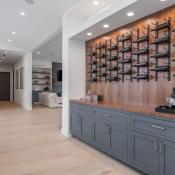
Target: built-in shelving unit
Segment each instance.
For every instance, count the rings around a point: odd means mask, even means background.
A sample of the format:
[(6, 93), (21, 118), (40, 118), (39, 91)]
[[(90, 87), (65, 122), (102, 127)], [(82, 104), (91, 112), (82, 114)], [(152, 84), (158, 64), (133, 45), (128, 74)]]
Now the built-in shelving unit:
[(33, 91), (51, 91), (52, 87), (51, 89), (52, 81), (52, 76), (51, 69), (49, 68), (43, 68), (33, 67), (32, 74), (32, 81)]

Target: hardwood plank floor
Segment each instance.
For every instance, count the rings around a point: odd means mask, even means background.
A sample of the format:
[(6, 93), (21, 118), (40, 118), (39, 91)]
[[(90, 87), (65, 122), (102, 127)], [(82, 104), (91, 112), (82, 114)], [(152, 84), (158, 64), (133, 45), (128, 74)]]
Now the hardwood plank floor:
[(0, 103), (0, 175), (140, 175), (131, 169), (96, 150), (81, 142), (73, 138), (67, 139), (63, 137), (58, 129), (59, 123), (61, 116), (61, 109), (51, 109), (43, 107), (38, 107), (31, 111), (25, 111), (12, 103)]

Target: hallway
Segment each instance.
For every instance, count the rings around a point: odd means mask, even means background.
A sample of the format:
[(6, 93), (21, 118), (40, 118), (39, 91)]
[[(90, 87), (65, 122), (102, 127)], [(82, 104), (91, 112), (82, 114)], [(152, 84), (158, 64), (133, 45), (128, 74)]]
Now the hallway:
[[(58, 116), (61, 118), (61, 110), (58, 115), (58, 109), (51, 109), (43, 107), (37, 107), (32, 111), (28, 112), (23, 110), (15, 104), (11, 103), (1, 103), (0, 116), (0, 174), (5, 175), (83, 175), (134, 175), (139, 174), (130, 169), (88, 146), (82, 143), (75, 139), (67, 139), (62, 136), (58, 130)], [(7, 107), (5, 111), (5, 106)]]

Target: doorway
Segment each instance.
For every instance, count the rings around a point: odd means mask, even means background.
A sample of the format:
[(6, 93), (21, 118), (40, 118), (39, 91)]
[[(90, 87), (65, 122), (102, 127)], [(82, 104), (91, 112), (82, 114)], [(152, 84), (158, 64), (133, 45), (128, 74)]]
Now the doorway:
[(0, 91), (0, 101), (10, 101), (10, 72), (0, 72), (0, 84), (1, 82)]

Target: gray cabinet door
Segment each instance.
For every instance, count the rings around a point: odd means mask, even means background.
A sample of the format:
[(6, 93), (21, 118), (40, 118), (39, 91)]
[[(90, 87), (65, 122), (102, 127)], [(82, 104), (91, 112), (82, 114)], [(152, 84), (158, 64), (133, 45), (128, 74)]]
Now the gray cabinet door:
[(82, 119), (81, 123), (82, 127), (81, 125), (82, 130), (81, 133), (83, 135), (81, 135), (83, 139), (89, 142), (91, 142), (92, 132), (92, 124), (91, 119), (90, 119), (86, 117), (81, 117), (81, 121)]
[(175, 144), (174, 142), (164, 141), (160, 141), (159, 147), (160, 155), (160, 175), (174, 175), (175, 173)]
[(131, 153), (131, 161), (132, 165), (141, 170), (149, 174), (150, 175), (155, 175), (157, 174), (158, 164), (158, 142), (156, 138), (152, 136), (136, 132), (131, 131), (131, 145), (130, 149)]
[(71, 119), (70, 123), (70, 127), (71, 133), (72, 135), (81, 137), (81, 121), (82, 123), (81, 116), (79, 114), (75, 113), (71, 113), (70, 116), (70, 121)]
[(127, 133), (128, 135), (127, 131), (128, 130), (115, 125), (110, 125), (110, 130), (111, 128), (110, 135), (110, 140), (109, 149), (113, 156), (120, 159), (125, 160), (127, 160), (127, 138), (128, 140)]
[(110, 132), (110, 127), (107, 123), (106, 125), (106, 122), (98, 120), (94, 120), (93, 123), (93, 143), (96, 147), (101, 148), (104, 150), (107, 150), (108, 146), (109, 148)]

